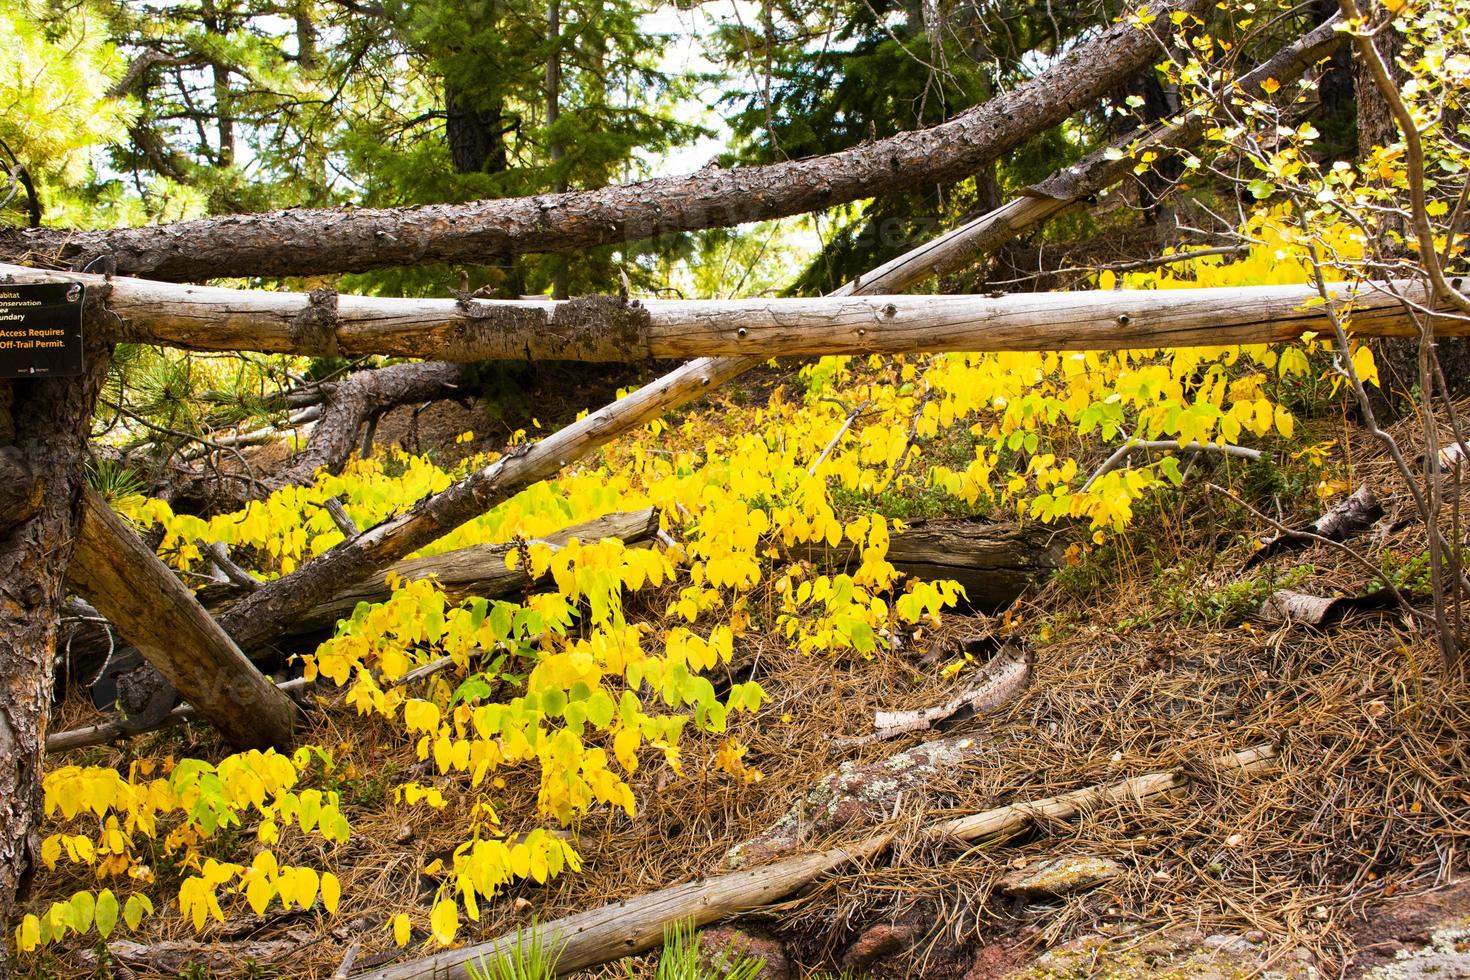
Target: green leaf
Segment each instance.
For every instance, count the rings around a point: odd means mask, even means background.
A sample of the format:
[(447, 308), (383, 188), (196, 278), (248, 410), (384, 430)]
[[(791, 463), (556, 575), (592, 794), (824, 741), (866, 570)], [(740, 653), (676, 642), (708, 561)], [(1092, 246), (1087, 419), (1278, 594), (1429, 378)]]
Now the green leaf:
[(124, 905), (123, 912), (123, 917), (130, 930), (136, 930), (145, 913), (142, 896), (135, 894), (129, 896)]
[(1258, 178), (1250, 182), (1247, 186), (1248, 190), (1256, 200), (1264, 200), (1268, 199), (1275, 193), (1276, 189), (1274, 184), (1263, 179)]
[(97, 895), (94, 914), (95, 922), (98, 932), (104, 939), (109, 937), (115, 928), (119, 915), (119, 908), (117, 900), (113, 892), (109, 889), (105, 889)]

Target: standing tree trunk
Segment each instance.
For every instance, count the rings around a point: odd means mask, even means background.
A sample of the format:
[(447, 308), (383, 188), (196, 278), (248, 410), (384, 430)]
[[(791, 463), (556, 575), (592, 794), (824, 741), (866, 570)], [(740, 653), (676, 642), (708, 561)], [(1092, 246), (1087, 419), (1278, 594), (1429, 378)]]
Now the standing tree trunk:
[[(548, 5), (547, 36), (549, 47), (545, 72), (546, 99), (545, 124), (549, 132), (559, 119), (561, 91), (561, 53), (560, 0), (550, 0)], [(553, 267), (553, 299), (568, 299), (567, 258), (559, 255), (552, 259)], [(552, 132), (548, 148), (550, 163), (556, 169), (564, 158), (564, 148), (560, 139)], [(567, 189), (567, 182), (563, 176), (556, 176), (553, 187), (553, 193), (564, 193)]]
[(446, 138), (455, 170), (461, 173), (501, 173), (507, 168), (508, 160), (504, 138), (505, 130), (502, 105), (499, 100), (487, 108), (470, 104), (457, 88), (446, 82), (444, 91), (446, 120)]
[(9, 476), (0, 496), (12, 502), (0, 508), (7, 517), (0, 524), (0, 925), (6, 928), (0, 945), (0, 976), (7, 975), (7, 950), (16, 897), (25, 889), (35, 864), (45, 733), (54, 677), (53, 664), (58, 615), (77, 522), (92, 411), (107, 361), (108, 348), (96, 343), (88, 345), (88, 366), (83, 377), (69, 379), (0, 381), (0, 437)]

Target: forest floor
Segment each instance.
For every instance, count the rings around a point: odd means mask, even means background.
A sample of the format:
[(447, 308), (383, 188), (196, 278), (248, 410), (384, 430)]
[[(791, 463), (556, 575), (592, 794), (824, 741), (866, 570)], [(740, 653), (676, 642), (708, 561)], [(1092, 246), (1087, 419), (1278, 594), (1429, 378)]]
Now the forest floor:
[[(725, 870), (727, 850), (770, 826), (840, 763), (873, 764), (926, 738), (967, 736), (974, 742), (957, 765), (885, 802), (883, 817), (899, 832), (884, 857), (832, 872), (797, 897), (739, 919), (718, 935), (769, 955), (768, 977), (929, 977), (1360, 976), (1470, 976), (1458, 929), (1470, 911), (1463, 837), (1470, 829), (1470, 705), (1439, 671), (1436, 653), (1393, 607), (1345, 612), (1314, 626), (1263, 617), (1260, 604), (1283, 586), (1324, 597), (1364, 595), (1376, 589), (1371, 572), (1344, 552), (1316, 544), (1247, 568), (1256, 541), (1271, 530), (1230, 501), (1204, 491), (1200, 485), (1150, 507), (1127, 536), (1073, 556), (1056, 579), (1003, 614), (954, 614), (868, 659), (805, 656), (790, 649), (757, 610), (731, 664), (731, 680), (758, 679), (770, 698), (758, 713), (730, 719), (760, 780), (740, 781), (712, 764), (713, 746), (687, 748), (682, 779), (651, 765), (631, 777), (639, 815), (595, 810), (570, 830), (585, 867), (542, 884), (520, 882), (484, 908), (472, 934), (488, 936)], [(415, 954), (395, 948), (382, 923), (401, 910), (420, 918), (440, 883), (434, 861), (449, 858), (462, 829), (433, 810), (392, 806), (391, 785), (430, 772), (413, 751), (322, 688), (310, 737), (338, 750), (352, 838), (331, 856), (344, 896), (336, 917), (305, 911), (234, 914), (209, 936), (196, 937), (178, 916), (159, 916), (110, 955), (127, 974), (85, 949), (42, 957), (37, 976), (176, 975), (183, 960), (210, 950), (204, 975), (329, 977), (355, 942), (359, 969)], [(1167, 769), (1196, 776), (1183, 793), (1099, 807), (1000, 842), (971, 846), (925, 838), (917, 829), (930, 822)], [(1006, 705), (930, 732), (837, 752), (832, 739), (871, 732), (874, 713), (941, 704), (955, 689), (937, 667), (969, 653), (976, 662), (1018, 648), (1031, 660), (1030, 686)], [(1378, 447), (1360, 435), (1345, 443), (1353, 481), (1374, 488), (1386, 514), (1354, 544), (1400, 571), (1417, 556), (1410, 502)], [(1013, 897), (998, 884), (1006, 876), (1056, 858), (1106, 858), (1118, 872), (1097, 886), (1062, 896)], [(73, 755), (68, 761), (118, 765), (135, 753), (221, 754), (209, 728), (190, 725)], [(419, 448), (460, 452), (453, 435), (486, 425), (478, 409), (439, 405), (418, 418)], [(1258, 745), (1277, 747), (1269, 769), (1232, 778), (1210, 769), (1207, 760)], [(533, 813), (537, 786), (529, 774), (507, 774), (502, 814)], [(672, 589), (642, 591), (628, 606), (658, 634)], [(282, 863), (320, 864), (328, 846), (312, 838), (276, 849)], [(584, 973), (588, 977), (651, 976), (652, 956)], [(95, 711), (75, 696), (65, 701), (55, 728), (95, 721)], [(804, 844), (813, 848), (872, 832), (861, 818)], [(81, 873), (47, 877), (58, 898), (88, 884)], [(382, 440), (409, 439), (403, 411), (379, 427)]]

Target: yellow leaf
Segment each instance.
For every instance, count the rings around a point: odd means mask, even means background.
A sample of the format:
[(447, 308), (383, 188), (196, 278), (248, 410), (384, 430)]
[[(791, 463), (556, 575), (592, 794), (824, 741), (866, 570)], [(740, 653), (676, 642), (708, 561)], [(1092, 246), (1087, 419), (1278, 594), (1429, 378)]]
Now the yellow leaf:
[(21, 952), (30, 952), (36, 949), (40, 943), (40, 924), (36, 916), (32, 914), (26, 914), (17, 930), (17, 945)]
[(307, 867), (297, 867), (294, 872), (295, 893), (294, 898), (301, 908), (305, 909), (309, 907), (315, 902), (318, 889), (319, 879), (316, 871)]
[(1275, 425), (1277, 429), (1283, 437), (1290, 439), (1294, 431), (1294, 419), (1289, 411), (1278, 404), (1275, 408)]
[(264, 913), (270, 901), (274, 894), (274, 890), (269, 881), (261, 874), (257, 873), (252, 875), (251, 879), (246, 887), (246, 894), (247, 902), (254, 913), (259, 916)]
[(327, 872), (321, 875), (320, 884), (320, 889), (323, 905), (329, 914), (335, 914), (339, 904), (341, 891), (339, 882), (334, 874)]
[(525, 844), (521, 843), (515, 845), (510, 851), (510, 863), (512, 872), (516, 877), (523, 878), (529, 876), (531, 864), (529, 851)]
[(400, 913), (393, 917), (392, 926), (395, 943), (400, 947), (406, 946), (411, 938), (411, 924), (408, 915)]
[(431, 914), (431, 929), (434, 939), (442, 945), (451, 945), (458, 930), (458, 909), (456, 903), (451, 900), (441, 900), (435, 906)]

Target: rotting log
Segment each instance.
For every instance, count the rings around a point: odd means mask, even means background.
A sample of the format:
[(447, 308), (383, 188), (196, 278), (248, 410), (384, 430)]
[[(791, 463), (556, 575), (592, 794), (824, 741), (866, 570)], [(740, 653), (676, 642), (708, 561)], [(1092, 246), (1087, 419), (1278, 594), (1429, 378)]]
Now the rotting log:
[[(969, 604), (978, 610), (993, 611), (1007, 607), (1027, 589), (1039, 583), (1059, 567), (1061, 549), (1054, 540), (1060, 532), (1053, 526), (977, 520), (939, 520), (914, 523), (891, 537), (886, 559), (902, 574), (929, 581), (951, 579), (964, 586)], [(828, 567), (848, 567), (862, 561), (859, 547), (844, 542), (835, 548), (824, 543), (798, 545), (787, 549), (788, 555)]]
[[(93, 256), (109, 256), (119, 271), (173, 280), (342, 273), (399, 265), (483, 262), (486, 256), (576, 250), (604, 244), (809, 212), (918, 185), (965, 179), (1035, 133), (1051, 128), (1119, 86), (1158, 55), (1159, 40), (1126, 18), (1071, 47), (1045, 71), (949, 121), (921, 131), (906, 132), (827, 155), (757, 167), (711, 168), (687, 175), (589, 191), (409, 208), (294, 209), (262, 215), (231, 215), (143, 228), (85, 231), (47, 229), (0, 231), (0, 255), (24, 261), (35, 257), (80, 268)], [(1162, 25), (1175, 10), (1201, 14), (1212, 6), (1208, 0), (1149, 4)]]
[[(786, 859), (760, 867), (698, 880), (543, 923), (538, 931), (549, 946), (562, 948), (556, 972), (563, 975), (653, 948), (662, 942), (665, 928), (676, 923), (692, 921), (696, 927), (759, 908), (799, 890), (824, 873), (848, 863), (877, 857), (893, 839), (894, 831), (885, 831), (851, 845)], [(980, 841), (1010, 837), (1034, 825), (1069, 819), (1086, 810), (1129, 801), (1143, 802), (1187, 788), (1192, 776), (1182, 771), (1155, 772), (1108, 785), (1093, 786), (1046, 799), (1012, 805), (932, 824), (919, 833), (934, 840)], [(521, 932), (357, 975), (359, 980), (459, 980), (471, 977), (470, 968), (513, 952), (525, 937)], [(1249, 774), (1269, 767), (1277, 754), (1273, 746), (1261, 745), (1214, 759), (1211, 767), (1219, 774)]]
[[(1065, 351), (1260, 344), (1297, 340), (1303, 332), (1332, 328), (1313, 284), (1171, 290), (1103, 290), (1007, 295), (874, 295), (809, 298), (710, 300), (624, 300), (604, 295), (567, 300), (468, 300), (335, 296), (335, 312), (326, 329), (334, 351), (346, 355), (379, 354), (463, 362), (528, 358), (617, 362), (709, 356), (776, 356), (963, 351)], [(108, 339), (202, 350), (252, 350), (319, 355), (325, 342), (298, 329), (298, 321), (317, 302), (309, 294), (187, 286), (114, 278), (107, 301), (112, 329)], [(1357, 336), (1407, 336), (1417, 331), (1397, 292), (1422, 306), (1428, 298), (1419, 284), (1334, 284), (1328, 288), (1339, 306), (1351, 304), (1352, 327)], [(20, 282), (78, 280), (93, 284), (94, 277), (0, 265), (0, 274)], [(1470, 334), (1470, 319), (1445, 317), (1440, 332), (1446, 335)]]
[(196, 709), (214, 724), (231, 744), (239, 748), (284, 747), (290, 743), (297, 716), (296, 705), (255, 668), (238, 646), (158, 557), (94, 491), (84, 490), (76, 547), (66, 578)]

